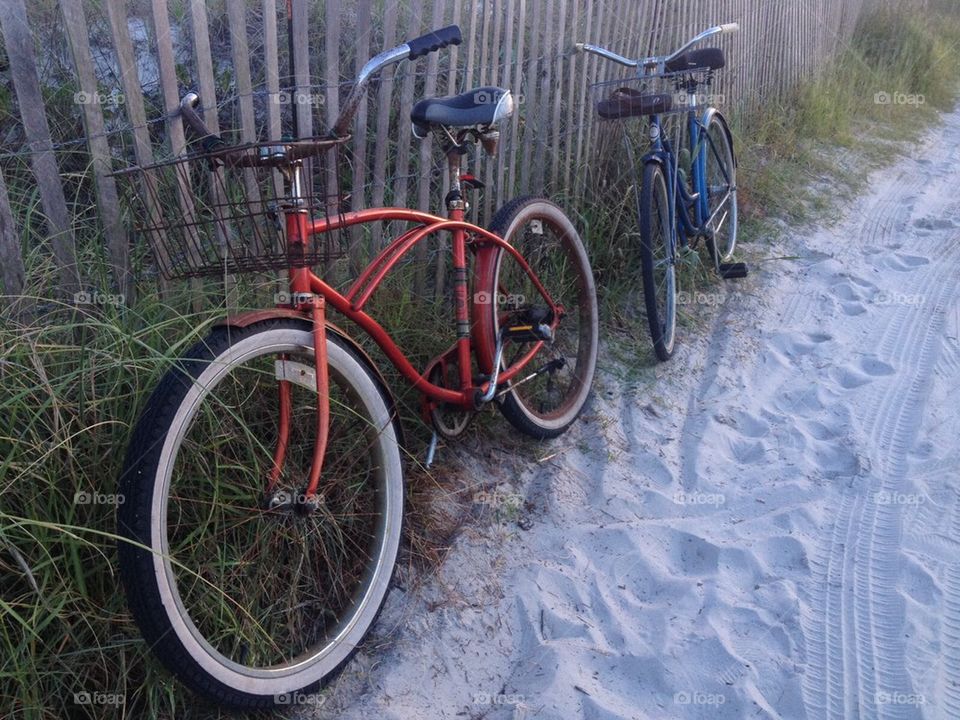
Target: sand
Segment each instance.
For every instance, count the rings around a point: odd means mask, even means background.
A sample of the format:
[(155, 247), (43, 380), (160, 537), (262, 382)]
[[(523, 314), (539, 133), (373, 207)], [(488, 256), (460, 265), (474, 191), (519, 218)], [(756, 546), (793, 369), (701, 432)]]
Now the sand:
[(759, 718), (960, 718), (960, 224), (960, 114), (954, 113), (904, 158), (872, 175), (868, 188), (829, 229), (788, 231), (762, 254), (800, 258), (759, 263), (749, 279), (689, 296), (688, 313), (709, 320), (706, 327), (681, 327), (677, 355), (655, 369), (655, 381), (631, 382), (607, 356), (587, 415), (565, 437), (542, 447), (478, 501), (498, 506), (494, 520), (467, 526), (437, 574), (415, 590), (395, 590), (372, 637), (309, 717), (351, 719), (466, 718), (470, 719)]

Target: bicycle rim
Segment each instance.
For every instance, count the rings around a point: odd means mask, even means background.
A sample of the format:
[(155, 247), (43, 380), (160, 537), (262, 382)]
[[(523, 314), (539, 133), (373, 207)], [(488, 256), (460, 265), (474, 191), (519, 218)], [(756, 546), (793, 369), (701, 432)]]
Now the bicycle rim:
[[(555, 302), (562, 306), (564, 312), (552, 340), (544, 343), (541, 350), (513, 379), (504, 393), (503, 411), (512, 423), (527, 434), (540, 438), (553, 437), (562, 432), (578, 415), (589, 393), (595, 369), (597, 349), (597, 305), (592, 273), (576, 230), (558, 207), (545, 200), (522, 200), (515, 210), (505, 206), (491, 227), (518, 250)], [(500, 251), (494, 276), (496, 311), (493, 317), (496, 330), (520, 309), (546, 305), (536, 287), (514, 258)], [(504, 346), (503, 372), (510, 371), (531, 350), (532, 343), (507, 339)]]
[(179, 641), (206, 673), (228, 686), (262, 695), (294, 691), (331, 673), (344, 661), (373, 621), (386, 594), (399, 542), (402, 496), (396, 441), (384, 403), (369, 377), (358, 376), (359, 362), (335, 342), (330, 342), (330, 433), (315, 513), (262, 509), (261, 499), (272, 462), (278, 430), (278, 375), (292, 377), (290, 439), (283, 474), (276, 490), (282, 500), (302, 492), (310, 466), (314, 440), (316, 397), (309, 332), (285, 327), (236, 342), (202, 368), (174, 414), (157, 463), (152, 498), (151, 546), (160, 551), (154, 559), (159, 593)]
[(702, 140), (704, 157), (705, 183), (707, 194), (708, 215), (706, 225), (710, 239), (708, 244), (716, 264), (729, 261), (735, 251), (737, 235), (737, 212), (736, 169), (728, 133), (725, 125), (719, 117), (713, 116), (709, 122)]

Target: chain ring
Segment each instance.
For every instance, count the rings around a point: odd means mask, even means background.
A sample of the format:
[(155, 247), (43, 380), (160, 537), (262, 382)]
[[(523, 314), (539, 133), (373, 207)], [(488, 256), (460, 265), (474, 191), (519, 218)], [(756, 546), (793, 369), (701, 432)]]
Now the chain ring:
[[(463, 433), (469, 425), (474, 416), (475, 412), (442, 403), (432, 404), (430, 411), (431, 422), (433, 427), (439, 435), (447, 439), (454, 439)], [(448, 388), (443, 369), (443, 363), (438, 363), (430, 373), (428, 378), (430, 382), (446, 389), (455, 389)], [(449, 367), (456, 367), (455, 363)]]

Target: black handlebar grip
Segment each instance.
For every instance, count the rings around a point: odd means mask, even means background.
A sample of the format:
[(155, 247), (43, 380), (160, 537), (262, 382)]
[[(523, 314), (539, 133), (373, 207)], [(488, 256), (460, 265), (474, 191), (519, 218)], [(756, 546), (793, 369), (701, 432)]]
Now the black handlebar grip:
[(197, 135), (204, 136), (211, 134), (203, 121), (197, 113), (195, 109), (199, 104), (199, 98), (196, 93), (191, 92), (182, 98), (180, 105), (180, 113), (184, 120)]
[(200, 136), (199, 140), (205, 152), (211, 152), (226, 143), (218, 136), (210, 132), (203, 121), (197, 113), (195, 109), (199, 104), (199, 97), (194, 93), (189, 93), (181, 100), (180, 107), (180, 111), (183, 118), (192, 129)]
[(423, 56), (451, 45), (459, 45), (463, 41), (460, 29), (456, 24), (433, 31), (423, 36), (407, 42), (410, 52), (408, 57), (412, 60)]

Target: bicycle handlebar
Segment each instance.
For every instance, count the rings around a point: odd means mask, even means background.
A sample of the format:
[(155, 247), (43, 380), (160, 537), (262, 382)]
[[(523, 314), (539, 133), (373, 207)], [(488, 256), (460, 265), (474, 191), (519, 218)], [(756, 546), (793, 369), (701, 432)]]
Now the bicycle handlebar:
[(460, 29), (456, 24), (432, 32), (377, 55), (364, 65), (331, 130), (331, 134), (336, 137), (342, 137), (346, 135), (372, 76), (387, 66), (405, 59), (415, 59), (450, 45), (458, 45), (463, 41)]
[[(330, 140), (348, 138), (350, 128), (371, 77), (387, 66), (408, 59), (413, 60), (451, 45), (459, 45), (462, 41), (461, 29), (456, 25), (452, 25), (428, 33), (377, 55), (369, 60), (363, 67), (346, 100), (330, 132)], [(210, 131), (196, 111), (199, 104), (199, 96), (193, 91), (181, 98), (180, 113), (185, 122), (198, 134), (202, 146), (206, 152), (213, 152), (226, 146), (222, 139)], [(227, 163), (230, 156), (229, 152), (223, 152), (222, 156)]]
[(713, 27), (700, 33), (686, 43), (679, 49), (669, 55), (663, 56), (655, 56), (639, 59), (630, 59), (602, 47), (586, 43), (576, 43), (574, 52), (586, 52), (591, 53), (625, 66), (635, 68), (640, 67), (645, 68), (660, 67), (680, 56), (691, 47), (715, 35), (733, 33), (739, 30), (739, 23), (728, 23)]
[(657, 65), (661, 63), (665, 64), (677, 58), (693, 46), (707, 39), (716, 35), (733, 33), (739, 31), (739, 23), (729, 23), (716, 26), (702, 32), (690, 40), (679, 49), (666, 57), (648, 58), (648, 60), (655, 60)]
[(583, 52), (592, 53), (622, 65), (629, 67), (637, 67), (639, 64), (637, 60), (632, 60), (606, 49), (601, 47), (586, 43), (577, 43), (575, 46), (575, 52)]

